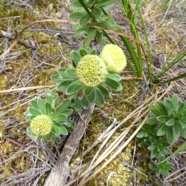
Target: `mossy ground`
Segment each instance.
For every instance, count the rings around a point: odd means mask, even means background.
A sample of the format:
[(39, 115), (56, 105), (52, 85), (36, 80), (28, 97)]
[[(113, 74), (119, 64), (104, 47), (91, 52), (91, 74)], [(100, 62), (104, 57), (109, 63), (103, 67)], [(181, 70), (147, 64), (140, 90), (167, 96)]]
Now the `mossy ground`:
[[(74, 37), (74, 33), (71, 25), (51, 22), (49, 23), (41, 23), (34, 25), (25, 31), (20, 40), (23, 43), (18, 43), (11, 51), (5, 59), (1, 61), (0, 76), (0, 91), (9, 89), (35, 86), (42, 85), (53, 85), (49, 77), (56, 73), (56, 67), (65, 66), (69, 64), (69, 52), (73, 49), (79, 48), (78, 39)], [(28, 185), (33, 183), (33, 180), (39, 176), (38, 171), (42, 172), (39, 183), (41, 185), (47, 174), (43, 174), (49, 169), (49, 163), (48, 159), (52, 159), (50, 152), (53, 150), (52, 143), (46, 146), (44, 144), (35, 142), (27, 136), (26, 130), (29, 125), (24, 118), (24, 113), (30, 101), (35, 98), (43, 95), (44, 89), (37, 89), (35, 90), (25, 90), (16, 92), (0, 93), (0, 184), (12, 185), (21, 184), (25, 184), (30, 179)], [(66, 18), (67, 12), (65, 8), (68, 1), (61, 3), (57, 0), (37, 1), (29, 1), (29, 3), (21, 4), (22, 1), (13, 1), (9, 3), (5, 0), (0, 2), (0, 31), (4, 31), (0, 35), (0, 53), (4, 52), (12, 42), (12, 39), (29, 23), (40, 19), (51, 18)], [(110, 126), (114, 118), (119, 122), (134, 110), (139, 103), (144, 91), (139, 81), (129, 80), (131, 81), (123, 81), (123, 90), (118, 93), (114, 93), (105, 105), (95, 110), (85, 136), (82, 141), (79, 150), (76, 154), (73, 163), (76, 164), (77, 159), (81, 158), (81, 154), (96, 140), (98, 136)], [(167, 6), (161, 6), (157, 4), (161, 1), (144, 1), (144, 20), (151, 30), (149, 37), (152, 41), (153, 51), (156, 64), (156, 68), (161, 68), (163, 62), (160, 60), (160, 54), (164, 56), (167, 55), (171, 58), (175, 57), (184, 47), (182, 40), (184, 35), (183, 26), (175, 21), (179, 16), (178, 11), (173, 18), (165, 17), (164, 22), (158, 28), (157, 24), (163, 19), (161, 13), (165, 11), (161, 7), (167, 8)], [(135, 179), (137, 184), (147, 184), (159, 185), (153, 180), (153, 176), (148, 178), (126, 165), (131, 165), (132, 161), (136, 162), (135, 167), (147, 175), (149, 175), (148, 163), (149, 159), (147, 151), (138, 148), (133, 160), (134, 148), (138, 143), (133, 140), (123, 151), (123, 152), (108, 165), (91, 181), (86, 185), (95, 186), (106, 185), (107, 181), (111, 186), (123, 186), (132, 185)], [(99, 145), (87, 154), (83, 159), (83, 163), (88, 163), (98, 150)], [(131, 123), (130, 119), (127, 123), (119, 128), (106, 147)], [(177, 86), (175, 89), (179, 92), (181, 97), (184, 98), (183, 88)], [(175, 7), (182, 11), (182, 7)], [(151, 7), (157, 7), (156, 11)], [(31, 170), (32, 174), (28, 174)], [(134, 180), (134, 173), (136, 175)]]

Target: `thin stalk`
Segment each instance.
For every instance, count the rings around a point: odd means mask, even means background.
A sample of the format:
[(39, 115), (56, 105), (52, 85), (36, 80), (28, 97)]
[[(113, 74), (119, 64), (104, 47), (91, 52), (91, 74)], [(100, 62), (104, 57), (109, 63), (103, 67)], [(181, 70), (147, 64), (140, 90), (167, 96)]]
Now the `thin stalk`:
[(157, 83), (159, 85), (165, 84), (166, 83), (170, 83), (170, 82), (178, 80), (183, 78), (186, 77), (186, 73), (180, 75), (165, 81)]
[(147, 31), (143, 18), (140, 7), (140, 1), (137, 2), (136, 0), (137, 9), (138, 13), (139, 14), (142, 26), (142, 27), (144, 31), (145, 38), (147, 46), (148, 58), (147, 64), (148, 68), (148, 75), (151, 80), (152, 76), (152, 57), (150, 47), (150, 43), (149, 43)]
[(186, 56), (186, 52), (184, 52), (179, 56), (178, 56), (170, 63), (166, 66), (164, 66), (160, 73), (157, 73), (159, 74), (155, 76), (153, 80), (153, 83), (156, 83), (157, 79), (159, 78), (167, 71), (177, 63), (183, 58)]
[(158, 163), (158, 165), (168, 160), (177, 154), (182, 151), (186, 148), (186, 142), (184, 142), (177, 150), (165, 159), (162, 161)]
[[(96, 24), (97, 22), (95, 18), (91, 12), (87, 7), (86, 4), (82, 1), (84, 0), (79, 0), (79, 1), (82, 6), (92, 19)], [(114, 39), (113, 41), (111, 37), (110, 39), (110, 37), (103, 29), (102, 31), (103, 35), (113, 44), (115, 44)]]

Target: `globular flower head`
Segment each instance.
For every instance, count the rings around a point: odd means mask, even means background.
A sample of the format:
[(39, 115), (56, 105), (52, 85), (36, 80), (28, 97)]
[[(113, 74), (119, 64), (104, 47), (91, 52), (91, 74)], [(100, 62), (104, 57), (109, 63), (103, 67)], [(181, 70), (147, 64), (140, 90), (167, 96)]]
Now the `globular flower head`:
[(126, 66), (127, 62), (126, 61), (126, 57), (124, 53), (123, 52), (123, 51), (119, 46), (111, 44), (106, 44), (108, 45), (104, 46), (100, 55), (100, 56), (105, 63), (107, 67), (109, 72), (114, 73), (121, 73)]
[(39, 137), (45, 136), (49, 134), (51, 132), (53, 123), (50, 117), (46, 115), (39, 115), (34, 118), (32, 120), (30, 124), (30, 128), (33, 134), (37, 136), (41, 136)]
[(91, 87), (95, 87), (102, 83), (106, 81), (107, 74), (108, 74), (106, 65), (105, 64), (102, 59), (95, 55), (87, 55), (82, 58), (81, 59), (78, 64), (76, 70), (77, 75), (80, 82), (87, 86)]

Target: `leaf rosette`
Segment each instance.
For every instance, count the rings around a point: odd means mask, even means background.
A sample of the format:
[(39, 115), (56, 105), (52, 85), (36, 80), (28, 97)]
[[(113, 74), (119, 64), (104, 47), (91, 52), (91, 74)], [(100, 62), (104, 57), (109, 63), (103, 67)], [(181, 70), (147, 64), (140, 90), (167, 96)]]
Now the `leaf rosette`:
[(31, 107), (26, 111), (25, 116), (28, 121), (30, 121), (30, 126), (27, 131), (29, 135), (34, 137), (38, 140), (42, 138), (46, 142), (47, 142), (53, 138), (58, 143), (62, 142), (61, 141), (61, 135), (66, 135), (73, 130), (74, 123), (69, 119), (70, 115), (72, 114), (73, 110), (68, 108), (70, 107), (71, 101), (67, 99), (67, 100), (62, 101), (56, 93), (49, 89), (46, 89), (45, 94), (45, 100), (40, 98), (31, 101)]
[[(74, 100), (74, 106), (77, 111), (82, 109), (82, 108), (86, 109), (92, 104), (96, 104), (100, 105), (104, 104), (106, 98), (110, 96), (110, 90), (120, 91), (123, 88), (119, 82), (121, 79), (120, 75), (116, 74), (109, 74), (106, 66), (102, 59), (95, 55), (90, 54), (82, 49), (78, 52), (73, 52), (71, 56), (74, 62), (75, 61), (76, 68), (62, 68), (58, 69), (58, 74), (53, 75), (51, 79), (57, 84), (57, 89), (70, 97)], [(77, 56), (79, 56), (79, 60), (77, 60)]]

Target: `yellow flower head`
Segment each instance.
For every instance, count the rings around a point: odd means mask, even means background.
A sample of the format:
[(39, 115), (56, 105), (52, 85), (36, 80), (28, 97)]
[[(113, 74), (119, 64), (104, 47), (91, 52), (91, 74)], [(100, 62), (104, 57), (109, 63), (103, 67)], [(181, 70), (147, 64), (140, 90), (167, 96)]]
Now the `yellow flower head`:
[(100, 55), (100, 56), (105, 63), (107, 67), (109, 72), (114, 73), (121, 73), (126, 66), (127, 62), (126, 61), (126, 57), (124, 53), (123, 52), (123, 51), (119, 46), (111, 44), (106, 44), (108, 45), (104, 46)]
[(95, 55), (87, 55), (82, 58), (81, 59), (78, 64), (76, 70), (77, 75), (81, 83), (82, 83), (87, 86), (94, 87), (95, 87), (102, 83), (106, 81), (106, 77), (108, 72), (107, 73), (107, 68), (105, 64), (102, 59)]
[(30, 127), (33, 134), (37, 136), (44, 136), (50, 133), (52, 129), (52, 125), (53, 123), (50, 117), (46, 115), (39, 115), (34, 118), (32, 120), (30, 124)]

